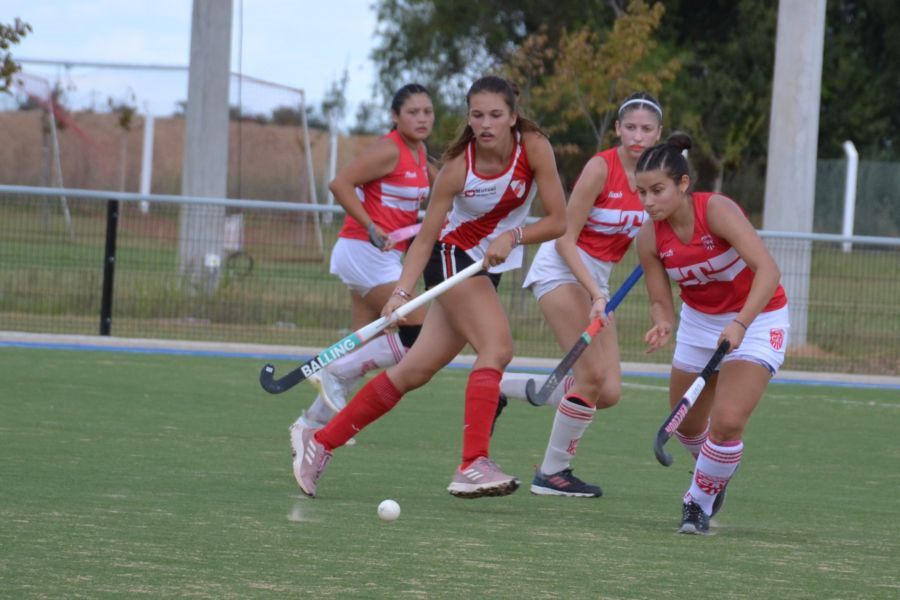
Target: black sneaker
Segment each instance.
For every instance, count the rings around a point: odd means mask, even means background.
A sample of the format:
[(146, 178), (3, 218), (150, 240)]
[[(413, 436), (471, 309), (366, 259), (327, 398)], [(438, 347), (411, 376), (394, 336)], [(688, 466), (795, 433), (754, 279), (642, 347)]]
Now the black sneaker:
[(491, 430), (491, 435), (493, 435), (494, 431), (497, 421), (504, 409), (507, 405), (508, 401), (506, 395), (500, 392), (498, 399), (498, 403), (493, 420)]
[(550, 475), (544, 475), (538, 468), (535, 472), (530, 490), (532, 494), (577, 497), (602, 497), (602, 489), (598, 486), (586, 483), (573, 475), (571, 467)]
[(706, 515), (700, 505), (694, 502), (690, 502), (683, 505), (683, 512), (681, 525), (677, 533), (709, 535), (709, 516)]
[(716, 496), (713, 503), (710, 518), (714, 517), (720, 510), (724, 504), (725, 500), (727, 487), (721, 490)]

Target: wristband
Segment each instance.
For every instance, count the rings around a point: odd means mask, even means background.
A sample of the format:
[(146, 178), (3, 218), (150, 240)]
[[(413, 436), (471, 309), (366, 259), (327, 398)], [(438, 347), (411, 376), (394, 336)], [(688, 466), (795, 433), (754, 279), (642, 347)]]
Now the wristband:
[(733, 321), (734, 322), (741, 326), (746, 332), (748, 328), (749, 327), (739, 320), (735, 318)]
[(397, 296), (401, 298), (406, 301), (409, 301), (412, 297), (410, 293), (403, 289), (398, 287), (393, 290), (392, 295)]
[(513, 238), (512, 249), (522, 244), (523, 232), (523, 228), (520, 226), (509, 231), (513, 234)]

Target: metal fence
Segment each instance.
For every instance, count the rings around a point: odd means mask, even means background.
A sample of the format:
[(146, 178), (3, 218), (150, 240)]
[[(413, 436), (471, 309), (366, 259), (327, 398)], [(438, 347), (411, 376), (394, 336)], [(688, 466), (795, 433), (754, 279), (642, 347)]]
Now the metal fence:
[[(0, 185), (0, 330), (191, 340), (264, 343), (322, 347), (349, 333), (349, 298), (343, 285), (328, 272), (328, 258), (342, 219), (325, 225), (319, 217), (334, 208), (284, 202), (209, 199)], [(804, 320), (802, 343), (791, 345), (785, 368), (792, 369), (898, 375), (900, 371), (900, 239), (761, 232), (781, 265), (785, 281), (802, 280), (801, 293), (789, 294), (793, 310)], [(520, 288), (526, 268), (505, 274), (500, 289), (509, 315), (518, 355), (553, 358), (562, 355), (530, 292)], [(649, 323), (646, 291), (639, 284), (617, 312), (622, 361), (669, 362), (672, 350), (645, 355), (642, 339)], [(611, 289), (617, 288), (637, 262), (632, 250), (614, 271)], [(198, 267), (184, 256), (187, 248), (203, 248)], [(207, 226), (197, 216), (205, 211), (211, 216)], [(149, 213), (139, 210), (141, 200), (150, 202)], [(529, 261), (536, 248), (529, 247), (525, 258)]]

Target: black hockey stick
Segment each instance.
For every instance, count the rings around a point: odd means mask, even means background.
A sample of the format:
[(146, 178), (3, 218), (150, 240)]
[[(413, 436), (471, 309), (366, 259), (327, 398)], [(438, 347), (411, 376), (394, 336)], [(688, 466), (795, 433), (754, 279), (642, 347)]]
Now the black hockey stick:
[(398, 319), (405, 316), (460, 282), (484, 269), (481, 262), (473, 264), (396, 309), (391, 318), (382, 317), (350, 334), (279, 379), (275, 379), (275, 366), (268, 364), (261, 370), (259, 378), (261, 386), (268, 392), (274, 394), (281, 393), (293, 387), (335, 360), (355, 350), (380, 333)]
[[(555, 368), (537, 392), (535, 381), (531, 378), (526, 384), (526, 398), (533, 406), (541, 406), (547, 403), (549, 397), (603, 326), (603, 320), (598, 318), (591, 321), (578, 340)], [(643, 273), (643, 268), (639, 264), (624, 282), (605, 307), (605, 314), (613, 312), (635, 284), (641, 277)]]
[(670, 466), (673, 461), (672, 455), (663, 449), (666, 442), (670, 439), (684, 419), (690, 409), (694, 404), (710, 378), (727, 352), (730, 346), (728, 340), (723, 340), (707, 364), (682, 397), (658, 431), (654, 444), (654, 452), (658, 461), (664, 466)]

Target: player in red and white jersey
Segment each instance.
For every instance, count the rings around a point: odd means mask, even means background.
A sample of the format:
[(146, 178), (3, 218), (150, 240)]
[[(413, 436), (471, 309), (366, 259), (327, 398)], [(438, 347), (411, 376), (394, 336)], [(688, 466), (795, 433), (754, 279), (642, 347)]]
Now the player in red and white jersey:
[[(662, 109), (658, 101), (646, 92), (629, 95), (619, 106), (614, 127), (621, 144), (596, 154), (587, 162), (573, 190), (567, 206), (567, 230), (563, 237), (540, 245), (523, 286), (532, 290), (550, 327), (564, 352), (572, 347), (593, 318), (603, 315), (609, 293), (608, 282), (613, 267), (625, 254), (646, 216), (635, 189), (633, 170), (642, 151), (658, 142), (662, 126)], [(603, 494), (599, 486), (586, 483), (573, 474), (571, 467), (578, 443), (594, 419), (596, 412), (617, 405), (621, 391), (621, 372), (615, 322), (610, 318), (573, 367), (573, 376), (566, 378), (554, 391), (548, 402), (557, 408), (543, 460), (534, 474), (530, 491), (535, 494), (580, 497), (597, 497)], [(525, 373), (505, 373), (500, 389), (505, 396), (525, 399), (525, 383), (533, 377), (539, 387), (546, 378)]]
[[(392, 242), (386, 234), (416, 223), (421, 203), (427, 198), (434, 169), (428, 162), (425, 143), (433, 128), (434, 116), (430, 95), (422, 85), (408, 84), (399, 89), (392, 99), (391, 112), (394, 128), (354, 158), (352, 162), (341, 170), (330, 184), (330, 189), (347, 214), (331, 256), (330, 270), (348, 287), (351, 299), (351, 328), (355, 330), (377, 319), (396, 285), (402, 269), (402, 252), (408, 247), (408, 241)], [(360, 349), (330, 364), (324, 370), (307, 379), (321, 390), (319, 396), (291, 427), (291, 439), (295, 452), (304, 428), (319, 428), (328, 422), (338, 408), (346, 405), (346, 397), (358, 381), (367, 371), (396, 364), (415, 340), (426, 312), (422, 309), (412, 313), (404, 325), (372, 340)], [(295, 456), (295, 475), (299, 459)]]
[[(519, 488), (518, 478), (504, 473), (489, 457), (490, 432), (497, 408), (502, 372), (513, 356), (513, 344), (508, 320), (495, 288), (503, 270), (517, 261), (516, 248), (525, 243), (537, 243), (558, 237), (565, 231), (565, 200), (551, 145), (536, 125), (518, 113), (515, 91), (508, 81), (491, 75), (476, 81), (467, 93), (467, 127), (444, 154), (444, 164), (436, 179), (421, 231), (409, 248), (397, 286), (382, 312), (387, 316), (411, 298), (416, 280), (424, 272), (426, 286), (433, 286), (470, 265), (479, 262), (488, 269), (446, 291), (429, 306), (419, 339), (400, 361), (368, 382), (342, 411), (323, 428), (305, 438), (303, 451), (306, 458), (301, 487), (309, 495), (315, 495), (317, 482), (333, 451), (395, 406), (404, 394), (425, 384), (469, 343), (478, 353), (465, 390), (462, 460), (447, 491), (458, 497), (506, 496)], [(525, 216), (535, 188), (539, 191), (546, 216), (525, 227)]]
[(688, 166), (682, 152), (690, 148), (691, 139), (681, 132), (643, 153), (636, 167), (637, 190), (650, 219), (638, 233), (637, 246), (649, 295), (652, 327), (645, 336), (649, 353), (668, 343), (676, 321), (670, 279), (679, 285), (683, 300), (670, 379), (670, 405), (675, 406), (723, 340), (728, 340), (731, 349), (676, 432), (683, 445), (696, 459), (692, 482), (683, 499), (681, 533), (708, 533), (710, 517), (721, 507), (727, 485), (742, 460), (744, 430), (771, 377), (783, 364), (789, 328), (787, 299), (780, 283), (780, 269), (743, 212), (732, 200), (719, 193), (689, 193), (690, 181)]

